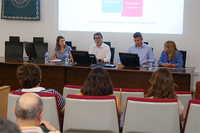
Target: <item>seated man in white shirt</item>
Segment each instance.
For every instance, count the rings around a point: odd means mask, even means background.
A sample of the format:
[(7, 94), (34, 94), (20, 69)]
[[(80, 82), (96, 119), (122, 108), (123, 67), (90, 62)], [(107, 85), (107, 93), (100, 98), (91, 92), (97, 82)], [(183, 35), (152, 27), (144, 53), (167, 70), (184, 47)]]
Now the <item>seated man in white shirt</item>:
[(102, 62), (100, 63), (108, 62), (109, 64), (111, 56), (110, 47), (106, 44), (101, 41), (103, 41), (103, 37), (101, 33), (99, 32), (98, 32), (94, 34), (93, 38), (95, 42), (95, 44), (92, 44), (89, 51), (89, 54), (95, 54), (96, 58), (97, 63), (98, 62)]

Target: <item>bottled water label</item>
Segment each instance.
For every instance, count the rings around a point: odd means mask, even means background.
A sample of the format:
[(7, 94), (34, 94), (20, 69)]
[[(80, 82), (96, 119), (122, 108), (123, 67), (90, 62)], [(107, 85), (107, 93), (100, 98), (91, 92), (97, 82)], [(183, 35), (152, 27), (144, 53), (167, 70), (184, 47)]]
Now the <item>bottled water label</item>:
[(65, 61), (68, 62), (69, 62), (69, 56), (68, 52), (65, 56)]
[(45, 64), (48, 63), (49, 60), (49, 56), (47, 51), (45, 54)]

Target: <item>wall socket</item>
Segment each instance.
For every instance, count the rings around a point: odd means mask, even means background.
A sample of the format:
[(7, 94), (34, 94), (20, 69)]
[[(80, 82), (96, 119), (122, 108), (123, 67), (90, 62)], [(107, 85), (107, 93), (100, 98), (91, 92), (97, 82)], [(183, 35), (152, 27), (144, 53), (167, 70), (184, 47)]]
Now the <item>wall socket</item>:
[(194, 70), (194, 76), (199, 76), (199, 70)]

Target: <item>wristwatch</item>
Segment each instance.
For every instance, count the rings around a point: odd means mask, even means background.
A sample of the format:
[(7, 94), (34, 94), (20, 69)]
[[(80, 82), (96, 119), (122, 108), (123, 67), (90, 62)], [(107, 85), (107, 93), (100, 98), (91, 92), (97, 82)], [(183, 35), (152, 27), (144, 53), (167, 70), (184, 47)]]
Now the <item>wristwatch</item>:
[(99, 62), (101, 62), (101, 59), (99, 59)]

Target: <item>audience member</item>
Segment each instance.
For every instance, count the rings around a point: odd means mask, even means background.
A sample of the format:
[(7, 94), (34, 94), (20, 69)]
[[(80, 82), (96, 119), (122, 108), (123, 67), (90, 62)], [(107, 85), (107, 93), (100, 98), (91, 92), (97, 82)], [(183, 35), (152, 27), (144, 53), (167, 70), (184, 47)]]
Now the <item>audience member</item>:
[[(150, 80), (151, 86), (149, 90), (148, 89), (147, 97), (152, 98), (164, 98), (168, 99), (173, 98), (177, 98), (176, 94), (175, 93), (175, 87), (177, 87), (173, 80), (172, 74), (171, 73), (168, 69), (164, 68), (160, 68), (162, 69), (159, 69), (153, 73)], [(180, 121), (182, 121), (184, 119), (183, 114), (183, 110), (184, 108), (181, 102), (181, 101), (178, 100), (178, 106)]]
[(166, 41), (164, 45), (164, 49), (161, 54), (159, 59), (158, 64), (159, 66), (170, 67), (183, 67), (183, 63), (182, 54), (180, 53), (176, 47), (176, 45), (174, 41)]
[[(95, 96), (112, 96), (113, 94), (113, 85), (108, 73), (103, 67), (96, 67), (92, 69), (88, 76), (82, 89), (81, 88), (81, 93), (76, 94), (78, 95), (82, 95)], [(121, 115), (122, 111), (121, 112), (121, 107), (120, 103), (119, 103), (117, 98), (116, 97), (116, 102), (118, 110), (119, 116)]]
[(0, 117), (0, 132), (3, 133), (21, 133), (18, 127), (15, 123), (12, 122), (7, 119), (3, 118)]
[(72, 56), (70, 51), (72, 50), (70, 46), (66, 46), (65, 44), (65, 40), (63, 36), (58, 36), (56, 40), (56, 47), (53, 52), (51, 56), (51, 58), (52, 60), (57, 59), (65, 60), (66, 55), (68, 52), (70, 60), (72, 59)]
[(17, 69), (17, 77), (22, 87), (22, 89), (19, 89), (15, 91), (30, 92), (38, 92), (49, 93), (53, 93), (57, 94), (58, 98), (58, 102), (61, 115), (64, 116), (65, 104), (65, 100), (60, 93), (53, 89), (46, 89), (42, 87), (40, 87), (40, 85), (42, 78), (42, 73), (40, 67), (35, 64), (30, 63), (26, 64), (22, 65), (24, 66), (19, 66)]
[(131, 45), (127, 50), (126, 52), (129, 53), (133, 53), (138, 54), (138, 55), (140, 59), (140, 66), (144, 65), (148, 65), (150, 57), (151, 59), (152, 57), (153, 63), (152, 61), (153, 65), (155, 63), (155, 59), (153, 54), (152, 47), (148, 45), (143, 42), (141, 41), (143, 41), (143, 37), (141, 33), (139, 32), (137, 32), (133, 34), (133, 36), (135, 44)]
[(21, 131), (25, 133), (30, 132), (42, 133), (43, 132), (41, 128), (40, 127), (39, 128), (40, 124), (44, 124), (47, 129), (52, 132), (60, 132), (48, 122), (47, 121), (43, 121), (41, 122), (42, 117), (43, 113), (43, 103), (41, 99), (37, 94), (33, 93), (26, 93), (22, 95), (17, 99), (16, 106), (15, 105), (14, 112), (16, 117), (16, 121), (18, 126)]
[(94, 33), (93, 38), (95, 42), (95, 44), (92, 44), (89, 51), (89, 54), (95, 54), (96, 58), (96, 61), (99, 62), (103, 63), (104, 62), (110, 62), (111, 55), (110, 48), (108, 45), (102, 42), (103, 41), (103, 37), (101, 33), (99, 32), (95, 33), (95, 35)]

